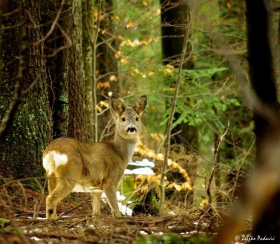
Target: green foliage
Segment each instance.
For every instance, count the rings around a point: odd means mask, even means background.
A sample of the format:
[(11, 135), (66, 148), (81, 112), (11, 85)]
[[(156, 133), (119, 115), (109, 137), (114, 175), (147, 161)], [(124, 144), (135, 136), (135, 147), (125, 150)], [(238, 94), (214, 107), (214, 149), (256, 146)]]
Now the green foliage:
[[(124, 177), (121, 183), (120, 188), (120, 189), (122, 193), (122, 195), (127, 196), (128, 196), (135, 190), (134, 187), (134, 178), (130, 177)], [(132, 199), (134, 199), (133, 197)]]
[(209, 242), (211, 238), (211, 237), (200, 235), (202, 236), (193, 236), (188, 239), (185, 243), (188, 244), (204, 244), (209, 243)]
[[(212, 149), (217, 139), (214, 134), (219, 136), (224, 132), (227, 121), (231, 124), (227, 142), (233, 144), (229, 158), (228, 147), (221, 153), (221, 161), (224, 156), (227, 164), (237, 168), (241, 162), (245, 165), (244, 156), (248, 162), (252, 159), (246, 155), (253, 142), (252, 126), (250, 122), (250, 113), (242, 101), (240, 86), (233, 75), (223, 52), (222, 44), (228, 45), (229, 50), (240, 62), (241, 67), (247, 61), (241, 57), (246, 49), (245, 35), (244, 9), (241, 2), (228, 1), (211, 1), (203, 0), (196, 3), (193, 10), (189, 42), (191, 47), (191, 55), (187, 55), (186, 59), (194, 64), (194, 69), (184, 69), (180, 87), (176, 110), (176, 118), (173, 122), (173, 127), (185, 123), (199, 128), (199, 146), (202, 153), (212, 158)], [(125, 1), (118, 1), (114, 15), (114, 23), (119, 45), (116, 57), (119, 68), (118, 79), (122, 85), (122, 96), (131, 95), (136, 96), (144, 93), (148, 95), (149, 103), (143, 121), (147, 129), (146, 138), (151, 133), (165, 133), (166, 126), (170, 113), (170, 106), (174, 92), (174, 85), (178, 77), (178, 69), (170, 65), (164, 66), (162, 62), (160, 14), (158, 3), (153, 1), (134, 2), (130, 5)], [(222, 43), (220, 43), (213, 39), (217, 37)]]
[(27, 188), (38, 192), (43, 192), (44, 190), (44, 186), (43, 188), (44, 182), (39, 182), (41, 181), (35, 178), (27, 181), (26, 182), (25, 184)]
[(184, 237), (184, 238), (177, 234), (171, 232), (160, 235), (153, 234), (149, 235), (141, 235), (143, 236), (137, 238), (133, 243), (134, 244), (184, 244), (205, 244), (210, 242), (211, 237), (202, 235), (193, 236), (189, 237)]
[(171, 233), (166, 233), (162, 235), (154, 235), (156, 234), (148, 235), (143, 235), (135, 240), (133, 243), (134, 244), (183, 244), (183, 242), (180, 236), (174, 233), (169, 232)]
[[(180, 91), (182, 95), (177, 102), (176, 113), (180, 114), (179, 118), (173, 123), (174, 128), (177, 124), (186, 123), (192, 126), (197, 126), (206, 121), (211, 122), (216, 129), (224, 128), (224, 124), (221, 120), (219, 115), (227, 110), (230, 105), (240, 106), (240, 103), (237, 98), (226, 97), (224, 94), (215, 94), (213, 87), (215, 88), (215, 82), (213, 82), (213, 76), (228, 70), (227, 66), (226, 67), (215, 68), (198, 70), (184, 70), (183, 73), (182, 85)], [(177, 77), (177, 70), (174, 69), (170, 74), (166, 76), (166, 82), (168, 87), (172, 87), (174, 83), (174, 77)], [(164, 118), (160, 124), (166, 124), (169, 118), (170, 108), (168, 108), (163, 116)], [(169, 96), (172, 97), (173, 89), (169, 90)]]
[(0, 218), (0, 227), (3, 228), (8, 224), (11, 222), (9, 220), (4, 218)]

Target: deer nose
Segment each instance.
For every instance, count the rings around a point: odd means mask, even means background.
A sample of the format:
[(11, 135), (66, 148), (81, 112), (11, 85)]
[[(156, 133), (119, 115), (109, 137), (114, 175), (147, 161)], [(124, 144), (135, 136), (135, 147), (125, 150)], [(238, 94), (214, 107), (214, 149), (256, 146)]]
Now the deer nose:
[(137, 131), (136, 127), (132, 126), (130, 126), (127, 128), (127, 132), (130, 133), (135, 133)]

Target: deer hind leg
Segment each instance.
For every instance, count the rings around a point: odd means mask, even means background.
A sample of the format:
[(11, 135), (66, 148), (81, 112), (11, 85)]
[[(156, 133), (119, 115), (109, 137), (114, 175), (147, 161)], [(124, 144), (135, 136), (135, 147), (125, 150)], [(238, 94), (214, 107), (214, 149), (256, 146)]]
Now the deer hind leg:
[(102, 192), (95, 192), (91, 194), (92, 207), (93, 215), (96, 216), (100, 215), (101, 201), (101, 196)]
[(116, 193), (117, 191), (117, 187), (108, 185), (109, 186), (104, 186), (104, 191), (106, 195), (107, 199), (108, 202), (112, 212), (113, 217), (114, 216), (119, 217), (121, 216), (118, 205)]
[[(46, 218), (49, 219), (53, 219), (53, 220), (57, 218), (57, 206), (58, 202), (64, 198), (71, 192), (74, 187), (76, 183), (76, 182), (72, 180), (68, 180), (64, 178), (59, 178), (61, 179), (49, 179), (49, 190), (52, 190), (49, 194), (46, 199)], [(56, 185), (55, 187), (54, 189), (54, 185)]]
[[(51, 204), (50, 203), (49, 204), (50, 200), (47, 200), (49, 198), (47, 197), (46, 202), (46, 218), (49, 219), (56, 219), (56, 206), (50, 207)], [(49, 174), (48, 183), (48, 191), (49, 195), (55, 190), (57, 183), (56, 179), (54, 174), (50, 175)]]
[(48, 192), (49, 194), (54, 191), (54, 190), (56, 187), (56, 179), (54, 174), (50, 174), (52, 175), (49, 175), (47, 180), (48, 184)]

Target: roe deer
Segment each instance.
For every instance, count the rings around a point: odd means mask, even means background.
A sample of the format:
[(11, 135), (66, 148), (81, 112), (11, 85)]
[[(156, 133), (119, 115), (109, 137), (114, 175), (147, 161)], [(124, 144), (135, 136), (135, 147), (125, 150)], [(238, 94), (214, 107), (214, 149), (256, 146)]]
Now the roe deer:
[(48, 188), (49, 194), (46, 199), (46, 219), (56, 219), (57, 215), (56, 210), (58, 202), (64, 198), (71, 192), (90, 192), (92, 197), (92, 205), (93, 215), (100, 215), (100, 208), (101, 194), (104, 190), (113, 215), (114, 216), (120, 216), (116, 194), (118, 185), (123, 175), (125, 168), (131, 159), (142, 128), (140, 119), (147, 102), (147, 98), (144, 94), (135, 102), (133, 107), (126, 107), (121, 100), (113, 96), (110, 102), (111, 112), (116, 125), (114, 140), (111, 142), (101, 142), (89, 144), (73, 139), (65, 138), (58, 138), (51, 142), (45, 150), (43, 154), (43, 167), (45, 168), (48, 179)]

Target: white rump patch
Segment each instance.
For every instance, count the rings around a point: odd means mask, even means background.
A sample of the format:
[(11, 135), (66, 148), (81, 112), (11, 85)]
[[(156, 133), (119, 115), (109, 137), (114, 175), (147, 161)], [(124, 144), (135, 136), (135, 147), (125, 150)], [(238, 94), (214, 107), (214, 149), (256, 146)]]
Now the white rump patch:
[(65, 165), (68, 161), (68, 158), (66, 154), (61, 154), (53, 150), (48, 152), (43, 159), (43, 166), (46, 171), (47, 171), (48, 175), (51, 175), (55, 169), (61, 165)]

